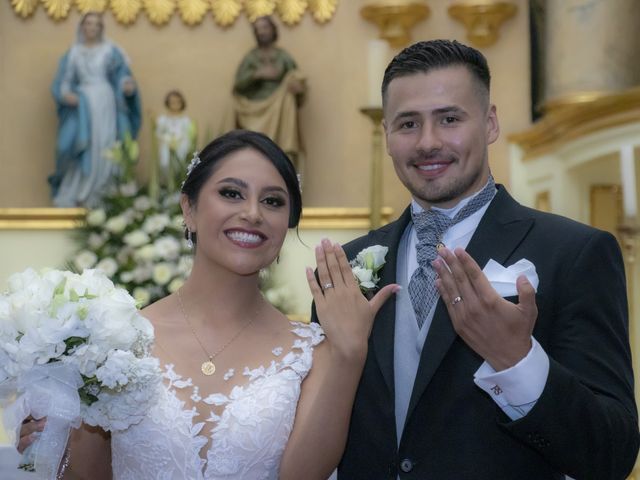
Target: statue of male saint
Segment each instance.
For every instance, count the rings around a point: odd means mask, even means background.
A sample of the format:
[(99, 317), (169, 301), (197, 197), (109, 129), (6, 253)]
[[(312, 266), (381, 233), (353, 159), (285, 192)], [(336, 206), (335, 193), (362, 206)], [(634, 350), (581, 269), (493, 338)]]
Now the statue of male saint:
[(233, 90), (233, 113), (232, 118), (225, 120), (224, 129), (242, 128), (262, 132), (274, 140), (291, 158), (298, 172), (302, 170), (301, 159), (302, 153), (297, 110), (302, 102), (306, 88), (305, 79), (298, 69), (295, 61), (286, 51), (276, 46), (278, 35), (277, 26), (269, 16), (257, 18), (253, 25), (257, 46), (245, 55), (236, 72)]

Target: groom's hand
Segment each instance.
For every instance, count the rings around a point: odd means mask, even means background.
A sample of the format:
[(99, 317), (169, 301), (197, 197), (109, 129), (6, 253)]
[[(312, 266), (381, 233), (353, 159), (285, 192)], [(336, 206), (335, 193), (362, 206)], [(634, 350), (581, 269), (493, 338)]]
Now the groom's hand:
[(516, 281), (519, 303), (515, 304), (501, 297), (492, 286), (478, 265), (467, 252), (460, 248), (455, 249), (455, 253), (443, 247), (439, 252), (440, 257), (432, 263), (439, 277), (436, 281), (436, 286), (447, 307), (454, 329), (465, 342), (497, 371), (512, 367), (525, 357), (531, 349), (531, 337), (537, 316), (537, 307), (535, 301), (535, 290), (525, 276), (520, 276)]

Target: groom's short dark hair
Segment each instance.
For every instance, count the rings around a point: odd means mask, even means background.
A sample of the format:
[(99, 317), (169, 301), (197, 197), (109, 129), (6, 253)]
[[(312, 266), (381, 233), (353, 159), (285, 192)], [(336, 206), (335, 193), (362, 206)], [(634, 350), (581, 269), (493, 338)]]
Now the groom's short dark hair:
[(490, 88), (490, 71), (485, 57), (480, 51), (456, 41), (444, 40), (443, 39), (418, 42), (404, 49), (390, 62), (385, 71), (381, 89), (383, 104), (385, 106), (388, 86), (393, 79), (404, 76), (419, 73), (427, 73), (433, 70), (457, 65), (466, 67), (485, 90), (488, 99)]

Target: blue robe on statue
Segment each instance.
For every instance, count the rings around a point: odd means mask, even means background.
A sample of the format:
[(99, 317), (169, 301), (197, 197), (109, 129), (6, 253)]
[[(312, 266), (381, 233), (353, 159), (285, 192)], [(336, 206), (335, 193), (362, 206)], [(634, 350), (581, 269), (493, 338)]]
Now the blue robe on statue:
[[(140, 98), (137, 90), (127, 96), (123, 90), (123, 83), (132, 77), (128, 64), (121, 50), (111, 42), (103, 41), (95, 45), (86, 46), (81, 43), (74, 44), (61, 59), (52, 87), (53, 96), (56, 102), (59, 122), (56, 150), (56, 171), (48, 178), (52, 191), (53, 205), (60, 207), (95, 207), (110, 184), (117, 167), (108, 157), (107, 151), (113, 147), (116, 140), (122, 141), (127, 133), (133, 138), (137, 137), (141, 121), (141, 111)], [(64, 95), (74, 93), (78, 99), (78, 106), (72, 106), (64, 102)]]

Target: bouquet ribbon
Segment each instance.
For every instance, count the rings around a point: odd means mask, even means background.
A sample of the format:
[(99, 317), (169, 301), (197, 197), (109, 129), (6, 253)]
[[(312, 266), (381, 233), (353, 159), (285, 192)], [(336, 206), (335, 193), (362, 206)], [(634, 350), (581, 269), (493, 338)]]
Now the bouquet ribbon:
[(39, 438), (23, 453), (23, 464), (25, 458), (33, 455), (33, 464), (38, 478), (52, 480), (56, 478), (59, 466), (67, 446), (70, 429), (79, 427), (81, 423), (79, 389), (84, 383), (76, 367), (59, 362), (47, 364), (35, 366), (15, 380), (0, 384), (0, 403), (8, 405), (4, 412), (4, 421), (7, 431), (14, 433), (16, 446), (19, 440), (19, 433), (23, 420), (30, 415), (35, 419), (48, 418), (45, 427)]

